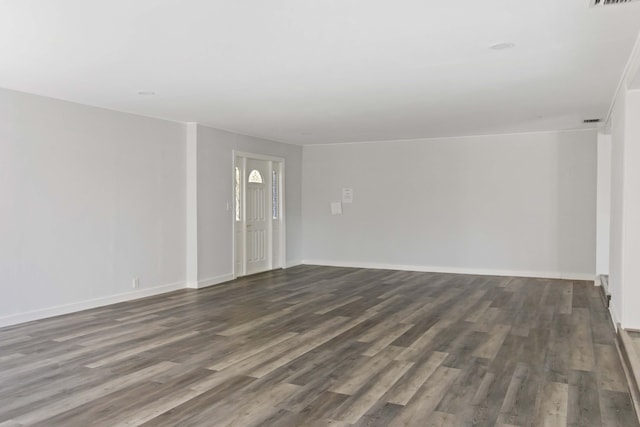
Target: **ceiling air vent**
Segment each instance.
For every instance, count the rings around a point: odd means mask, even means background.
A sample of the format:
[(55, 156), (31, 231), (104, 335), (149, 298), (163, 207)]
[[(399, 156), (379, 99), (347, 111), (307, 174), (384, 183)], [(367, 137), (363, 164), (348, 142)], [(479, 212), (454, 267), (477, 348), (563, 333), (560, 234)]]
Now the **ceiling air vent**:
[(601, 121), (601, 119), (596, 118), (594, 119), (584, 119), (583, 121), (585, 124), (590, 123), (597, 123)]
[(640, 1), (638, 0), (590, 0), (590, 7), (600, 7), (633, 2)]

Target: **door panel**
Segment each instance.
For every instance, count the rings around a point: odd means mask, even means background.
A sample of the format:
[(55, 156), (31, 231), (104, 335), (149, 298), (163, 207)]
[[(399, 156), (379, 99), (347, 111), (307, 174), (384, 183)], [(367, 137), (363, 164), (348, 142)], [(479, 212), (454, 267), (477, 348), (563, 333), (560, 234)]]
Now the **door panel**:
[(245, 222), (246, 228), (246, 274), (251, 274), (271, 269), (271, 260), (270, 253), (271, 249), (270, 232), (271, 193), (270, 180), (270, 162), (252, 159), (247, 159), (245, 172), (246, 182), (246, 199), (245, 212), (246, 218)]

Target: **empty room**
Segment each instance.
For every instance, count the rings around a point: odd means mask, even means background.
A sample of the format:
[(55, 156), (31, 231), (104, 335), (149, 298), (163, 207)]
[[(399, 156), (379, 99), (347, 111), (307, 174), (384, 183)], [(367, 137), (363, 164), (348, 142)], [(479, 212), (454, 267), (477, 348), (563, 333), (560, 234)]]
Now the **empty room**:
[(639, 427), (640, 339), (640, 0), (443, 1), (387, 0), (0, 0), (0, 427), (105, 426), (610, 426)]

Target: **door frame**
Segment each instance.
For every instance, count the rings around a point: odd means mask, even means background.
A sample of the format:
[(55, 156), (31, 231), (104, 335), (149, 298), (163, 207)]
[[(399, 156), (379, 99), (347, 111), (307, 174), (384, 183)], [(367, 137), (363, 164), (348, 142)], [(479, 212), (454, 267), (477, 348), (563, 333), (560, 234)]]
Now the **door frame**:
[[(242, 238), (244, 245), (242, 260), (240, 271), (237, 271), (236, 264), (236, 234), (238, 224), (244, 225), (245, 218), (246, 196), (246, 172), (242, 166), (236, 162), (240, 158), (267, 161), (271, 162), (270, 169), (272, 172), (275, 163), (279, 163), (278, 184), (278, 209), (279, 215), (278, 219), (279, 223), (278, 243), (278, 263), (274, 265), (273, 242), (273, 220), (270, 215), (271, 221), (268, 228), (270, 235), (270, 247), (268, 251), (270, 255), (270, 261), (271, 269), (285, 268), (286, 264), (286, 223), (285, 200), (285, 158), (247, 152), (236, 150), (232, 150), (232, 171), (231, 175), (232, 213), (231, 217), (232, 227), (232, 264), (233, 278), (235, 279), (240, 276), (246, 275), (246, 227), (242, 228)], [(238, 223), (235, 219), (235, 167), (240, 165), (243, 175), (241, 186), (242, 211), (241, 216), (242, 220)], [(271, 183), (271, 175), (268, 182)]]

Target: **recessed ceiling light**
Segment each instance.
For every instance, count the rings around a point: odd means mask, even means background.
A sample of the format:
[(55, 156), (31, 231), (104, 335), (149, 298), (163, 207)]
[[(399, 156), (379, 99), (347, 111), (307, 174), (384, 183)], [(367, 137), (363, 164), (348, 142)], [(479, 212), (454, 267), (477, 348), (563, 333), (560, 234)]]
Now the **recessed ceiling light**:
[(141, 96), (152, 96), (156, 94), (154, 91), (138, 91), (137, 94)]
[(515, 43), (509, 42), (503, 42), (505, 43), (500, 43), (492, 45), (489, 48), (493, 50), (503, 50), (510, 49), (515, 47)]

